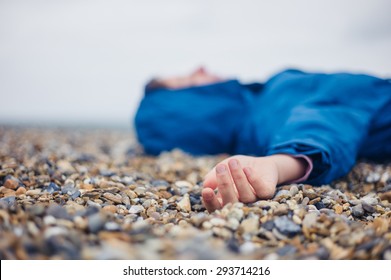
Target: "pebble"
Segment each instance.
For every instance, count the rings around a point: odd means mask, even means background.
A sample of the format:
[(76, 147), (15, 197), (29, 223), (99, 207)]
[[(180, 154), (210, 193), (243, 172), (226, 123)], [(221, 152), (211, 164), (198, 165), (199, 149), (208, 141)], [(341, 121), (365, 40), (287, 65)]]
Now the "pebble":
[(105, 211), (115, 214), (117, 211), (117, 207), (114, 205), (107, 205), (103, 207), (102, 210)]
[(389, 192), (380, 193), (379, 196), (380, 200), (388, 200), (386, 201), (391, 202), (391, 191), (387, 191)]
[(41, 191), (40, 189), (29, 189), (31, 190), (27, 190), (25, 194), (28, 196), (33, 196), (38, 195), (42, 192)]
[(302, 222), (302, 226), (307, 228), (311, 228), (312, 227), (316, 224), (318, 216), (317, 213), (314, 212), (306, 214)]
[(228, 212), (227, 217), (229, 219), (234, 219), (238, 221), (242, 220), (243, 216), (244, 218), (244, 213), (242, 209), (236, 207), (232, 207), (232, 209)]
[(337, 204), (333, 207), (334, 209), (336, 214), (342, 214), (343, 210), (343, 206), (342, 206), (338, 204)]
[(356, 217), (362, 217), (364, 214), (364, 210), (362, 204), (358, 204), (353, 207), (352, 208), (352, 214)]
[(177, 204), (177, 208), (179, 211), (190, 212), (191, 210), (191, 205), (190, 201), (189, 194), (185, 193), (183, 197)]
[(301, 232), (301, 227), (297, 224), (292, 221), (286, 216), (282, 216), (275, 219), (274, 222), (275, 226), (281, 233), (290, 237), (292, 237)]
[(122, 202), (122, 196), (118, 194), (114, 194), (107, 192), (103, 194), (104, 197), (109, 200), (118, 204), (121, 204)]
[(245, 233), (255, 234), (258, 231), (259, 227), (259, 220), (255, 218), (247, 218), (242, 221), (239, 227), (239, 230), (241, 230)]
[(88, 228), (91, 233), (96, 233), (103, 228), (106, 221), (106, 220), (105, 216), (99, 213), (96, 213), (88, 217)]
[(247, 204), (241, 203), (228, 204), (218, 211), (208, 213), (202, 203), (201, 195), (203, 178), (219, 162), (225, 159), (226, 155), (202, 157), (193, 157), (179, 150), (163, 153), (156, 157), (144, 155), (131, 134), (112, 131), (108, 132), (85, 130), (62, 130), (0, 127), (0, 152), (2, 156), (0, 166), (0, 230), (3, 241), (1, 247), (4, 259), (244, 259), (391, 259), (390, 243), (391, 239), (390, 219), (391, 215), (391, 165), (358, 162), (349, 175), (328, 185), (316, 186), (297, 184), (279, 186), (275, 198)]
[(20, 187), (16, 190), (15, 194), (18, 196), (26, 194), (26, 190), (27, 191), (24, 187)]
[(130, 214), (138, 214), (146, 210), (145, 209), (143, 206), (139, 205), (132, 205), (129, 210), (128, 210)]
[(62, 189), (59, 186), (52, 182), (48, 183), (50, 184), (43, 190), (51, 194), (55, 192), (59, 191)]
[(299, 189), (297, 185), (295, 185), (295, 184), (291, 186), (290, 190), (290, 194), (292, 197), (299, 193)]
[(16, 190), (18, 188), (19, 182), (17, 180), (13, 179), (7, 179), (4, 184), (4, 187), (9, 189)]
[(134, 189), (134, 193), (138, 194), (137, 195), (137, 196), (141, 196), (145, 194), (146, 192), (146, 188), (144, 187), (137, 187)]

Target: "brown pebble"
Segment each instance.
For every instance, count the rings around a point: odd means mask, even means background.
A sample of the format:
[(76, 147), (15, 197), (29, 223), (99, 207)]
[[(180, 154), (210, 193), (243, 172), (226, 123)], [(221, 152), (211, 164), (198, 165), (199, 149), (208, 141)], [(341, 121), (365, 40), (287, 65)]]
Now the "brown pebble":
[(114, 205), (107, 205), (103, 207), (102, 210), (105, 211), (113, 213), (116, 213), (117, 211), (117, 207)]
[(26, 195), (31, 196), (37, 195), (41, 193), (41, 190), (39, 189), (33, 189), (26, 191)]
[(6, 194), (11, 192), (15, 192), (13, 190), (6, 188), (3, 186), (1, 186), (0, 189), (0, 193), (5, 195)]
[(106, 192), (102, 195), (107, 199), (119, 204), (123, 203), (122, 202), (122, 198), (121, 195), (117, 194), (114, 194)]
[(375, 218), (373, 222), (373, 225), (377, 234), (380, 235), (382, 235), (388, 231), (389, 225), (389, 220), (384, 218), (382, 218), (378, 217), (380, 218)]
[(391, 202), (391, 191), (387, 191), (389, 192), (380, 193), (379, 196), (380, 200), (388, 200), (386, 201)]
[(4, 188), (5, 186), (6, 188), (14, 190), (17, 189), (17, 188), (19, 184), (16, 180), (8, 179), (7, 179), (4, 184)]
[(316, 203), (321, 201), (321, 198), (319, 197), (317, 197), (315, 198), (310, 201), (309, 202), (310, 206), (311, 205), (317, 204)]
[(26, 189), (23, 187), (19, 187), (16, 191), (16, 195), (18, 196), (22, 195), (26, 193)]
[(334, 209), (336, 214), (341, 214), (343, 211), (343, 206), (342, 206), (338, 204), (337, 204), (333, 207)]

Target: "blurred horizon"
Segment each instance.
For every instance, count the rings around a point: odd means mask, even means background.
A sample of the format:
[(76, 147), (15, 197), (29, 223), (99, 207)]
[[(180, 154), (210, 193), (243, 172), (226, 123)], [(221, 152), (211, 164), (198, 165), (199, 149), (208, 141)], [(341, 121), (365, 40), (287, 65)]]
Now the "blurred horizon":
[(73, 0), (67, 1), (32, 1), (22, 0), (8, 1), (0, 0), (0, 97), (2, 101), (0, 112), (0, 124), (76, 125), (81, 126), (131, 128), (134, 114), (143, 94), (143, 85), (153, 77), (186, 74), (201, 65), (213, 72), (230, 78), (236, 77), (243, 82), (262, 81), (283, 68), (297, 68), (308, 71), (365, 73), (391, 79), (391, 2), (387, 0), (366, 1), (362, 0), (320, 0), (232, 1), (214, 0), (182, 1), (178, 0), (112, 1)]

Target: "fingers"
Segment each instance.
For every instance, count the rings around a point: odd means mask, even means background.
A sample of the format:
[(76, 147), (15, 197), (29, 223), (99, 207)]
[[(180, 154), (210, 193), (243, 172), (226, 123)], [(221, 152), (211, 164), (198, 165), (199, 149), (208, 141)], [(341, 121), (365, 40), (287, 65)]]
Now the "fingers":
[(230, 202), (233, 203), (238, 201), (230, 174), (226, 165), (224, 164), (218, 164), (216, 167), (216, 171), (217, 187), (222, 199), (222, 204), (225, 205)]
[(204, 181), (203, 182), (203, 186), (207, 188), (216, 189), (217, 185), (216, 174), (215, 168), (213, 168), (205, 177)]
[(213, 212), (218, 209), (222, 208), (222, 204), (221, 203), (218, 199), (214, 192), (211, 188), (204, 188), (202, 191), (202, 196), (204, 204), (209, 213)]
[(273, 197), (275, 188), (275, 183), (266, 181), (262, 176), (256, 176), (255, 172), (254, 171), (251, 167), (245, 167), (243, 170), (246, 177), (248, 181), (251, 185), (253, 188), (255, 192), (257, 197), (263, 199), (268, 199)]
[(248, 203), (253, 202), (257, 200), (257, 198), (254, 192), (254, 191), (250, 185), (248, 180), (243, 170), (240, 165), (239, 161), (236, 159), (231, 159), (228, 163), (230, 169), (231, 175), (237, 190), (238, 191), (239, 199), (241, 202)]

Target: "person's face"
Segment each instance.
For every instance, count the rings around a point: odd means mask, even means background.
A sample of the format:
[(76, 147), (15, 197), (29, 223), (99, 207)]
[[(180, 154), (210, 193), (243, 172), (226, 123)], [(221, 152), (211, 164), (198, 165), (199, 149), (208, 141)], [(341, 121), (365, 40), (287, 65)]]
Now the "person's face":
[(202, 66), (194, 71), (190, 74), (185, 76), (178, 76), (159, 79), (157, 80), (159, 84), (167, 88), (173, 89), (186, 88), (184, 87), (199, 86), (219, 82), (225, 80), (217, 75), (212, 74), (206, 70)]

